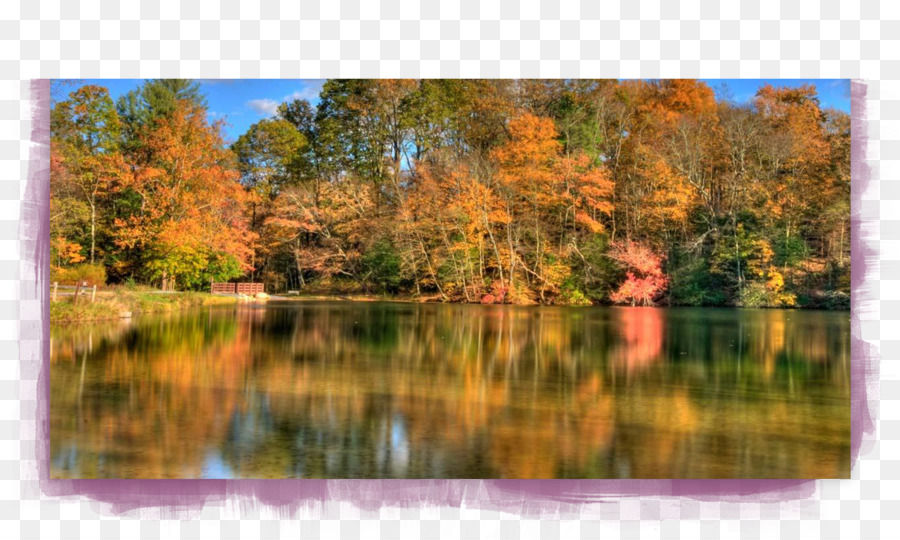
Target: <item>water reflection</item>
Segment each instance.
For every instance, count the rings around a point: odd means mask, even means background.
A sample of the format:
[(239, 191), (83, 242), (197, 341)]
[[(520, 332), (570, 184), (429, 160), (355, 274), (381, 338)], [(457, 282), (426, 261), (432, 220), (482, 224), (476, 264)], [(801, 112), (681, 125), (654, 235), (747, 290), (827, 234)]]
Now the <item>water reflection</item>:
[(111, 325), (51, 328), (51, 470), (53, 477), (129, 478), (817, 478), (849, 476), (849, 323), (847, 315), (823, 312), (625, 308), (568, 308), (367, 303), (272, 303), (265, 307), (214, 308)]

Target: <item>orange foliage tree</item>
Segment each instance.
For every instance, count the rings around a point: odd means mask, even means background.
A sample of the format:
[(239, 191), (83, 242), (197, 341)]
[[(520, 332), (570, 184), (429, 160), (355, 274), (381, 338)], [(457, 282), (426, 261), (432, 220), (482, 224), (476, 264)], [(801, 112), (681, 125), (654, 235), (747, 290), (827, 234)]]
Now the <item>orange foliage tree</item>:
[[(315, 106), (301, 98), (278, 108), (278, 117), (255, 123), (227, 150), (216, 125), (208, 125), (199, 84), (188, 81), (156, 80), (112, 103), (105, 89), (87, 84), (54, 107), (51, 161), (53, 258), (61, 266), (99, 260), (114, 283), (133, 278), (197, 288), (209, 279), (245, 275), (276, 291), (314, 286), (320, 290), (407, 293), (443, 301), (583, 304), (610, 301), (650, 305), (666, 294), (669, 304), (720, 305), (818, 305), (849, 302), (849, 254), (850, 122), (847, 113), (822, 108), (815, 88), (762, 86), (746, 105), (717, 97), (728, 93), (696, 80), (617, 81), (613, 80), (328, 80)], [(645, 250), (658, 269), (641, 270), (627, 253)], [(753, 251), (764, 243), (771, 251), (761, 272), (755, 266)], [(637, 248), (622, 239), (641, 239)]]
[(249, 263), (255, 238), (248, 228), (245, 210), (250, 197), (239, 183), (232, 156), (223, 146), (218, 125), (209, 125), (205, 119), (205, 110), (182, 100), (171, 116), (162, 116), (147, 130), (140, 135), (141, 153), (132, 174), (123, 177), (117, 186), (118, 190), (134, 196), (137, 202), (130, 215), (115, 220), (117, 243), (122, 249), (138, 249), (143, 255), (143, 263), (151, 279), (159, 280), (165, 289), (178, 286), (194, 287), (207, 283), (210, 279), (223, 280), (239, 276), (250, 269)]
[(830, 159), (830, 150), (824, 126), (824, 118), (818, 102), (815, 87), (809, 85), (796, 88), (777, 88), (766, 84), (758, 91), (754, 104), (774, 135), (767, 153), (772, 173), (769, 177), (766, 207), (773, 217), (780, 221), (787, 238), (795, 233), (802, 214), (811, 207), (816, 194), (828, 191), (827, 183), (823, 182), (822, 173), (828, 172), (827, 165)]
[(603, 232), (601, 216), (610, 214), (612, 207), (608, 199), (612, 192), (612, 182), (602, 169), (592, 166), (590, 158), (582, 152), (565, 157), (552, 119), (525, 113), (510, 120), (508, 127), (509, 139), (494, 151), (493, 156), (498, 165), (498, 179), (505, 202), (506, 220), (506, 248), (509, 258), (507, 274), (513, 291), (517, 267), (523, 269), (525, 280), (536, 289), (542, 302), (548, 301), (548, 295), (555, 295), (570, 273), (565, 261), (567, 245), (564, 227), (570, 221), (585, 228), (591, 233)]

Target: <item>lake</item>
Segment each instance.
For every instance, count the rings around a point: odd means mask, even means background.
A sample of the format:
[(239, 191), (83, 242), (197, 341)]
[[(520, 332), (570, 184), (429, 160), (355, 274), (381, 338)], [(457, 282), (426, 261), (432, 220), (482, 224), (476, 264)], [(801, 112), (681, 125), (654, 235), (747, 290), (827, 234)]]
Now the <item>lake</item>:
[(847, 478), (850, 472), (850, 312), (686, 308), (538, 307), (347, 302), (273, 302), (263, 305), (221, 306), (129, 320), (51, 327), (50, 468), (52, 478)]

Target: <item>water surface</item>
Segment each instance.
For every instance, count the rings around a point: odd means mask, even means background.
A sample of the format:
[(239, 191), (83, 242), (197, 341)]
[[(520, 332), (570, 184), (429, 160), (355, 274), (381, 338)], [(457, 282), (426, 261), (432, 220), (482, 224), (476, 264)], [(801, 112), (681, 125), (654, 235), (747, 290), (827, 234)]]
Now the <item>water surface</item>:
[(119, 322), (51, 328), (50, 468), (53, 478), (829, 478), (850, 477), (850, 313), (774, 310), (532, 307), (331, 302), (273, 302), (265, 306), (215, 307)]

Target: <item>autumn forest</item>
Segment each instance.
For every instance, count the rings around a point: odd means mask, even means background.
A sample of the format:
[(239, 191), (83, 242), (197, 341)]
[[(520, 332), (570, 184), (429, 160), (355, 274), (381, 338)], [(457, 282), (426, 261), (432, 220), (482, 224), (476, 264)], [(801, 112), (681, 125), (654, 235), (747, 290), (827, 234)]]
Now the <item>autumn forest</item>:
[(51, 275), (57, 281), (87, 279), (112, 285), (143, 284), (167, 290), (209, 290), (210, 281), (257, 281), (273, 294), (363, 294), (443, 302), (586, 305), (593, 304), (850, 308), (850, 117), (844, 112), (821, 106), (815, 86), (764, 85), (745, 104), (720, 96), (707, 84), (689, 80), (328, 80), (315, 103), (302, 99), (287, 101), (231, 142), (225, 139), (222, 122), (212, 122), (199, 83), (188, 80), (150, 80), (115, 100), (105, 87), (90, 84), (67, 88), (51, 111)]

